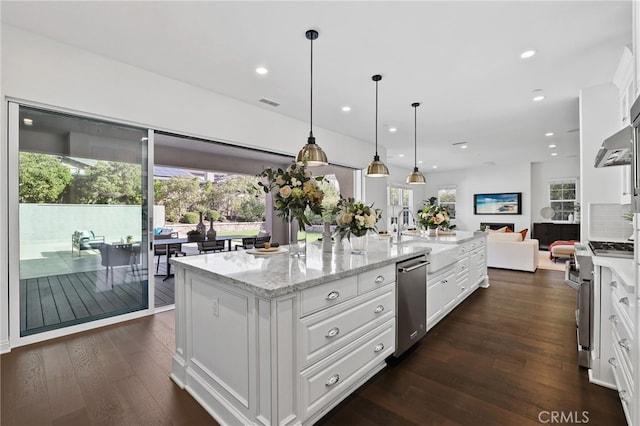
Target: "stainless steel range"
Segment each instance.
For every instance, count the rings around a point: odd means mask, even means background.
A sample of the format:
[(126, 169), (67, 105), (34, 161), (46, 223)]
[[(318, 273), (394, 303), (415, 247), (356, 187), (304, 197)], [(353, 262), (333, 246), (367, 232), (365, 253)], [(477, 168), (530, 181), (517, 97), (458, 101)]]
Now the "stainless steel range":
[(594, 275), (593, 256), (617, 257), (622, 258), (634, 258), (634, 243), (591, 241), (587, 244), (575, 244), (575, 254), (574, 258), (566, 262), (565, 275), (565, 283), (577, 291), (577, 299), (575, 315), (576, 319), (578, 351), (578, 364), (583, 367), (591, 368), (591, 351), (593, 350), (594, 328), (593, 320), (594, 316), (593, 308), (594, 302)]
[(565, 275), (565, 283), (577, 291), (577, 299), (575, 312), (577, 332), (578, 364), (583, 367), (591, 368), (591, 352), (593, 349), (593, 315), (594, 271), (592, 259), (593, 254), (588, 246), (581, 244), (575, 244), (575, 254), (574, 258), (566, 262)]
[(589, 246), (594, 255), (599, 256), (615, 257), (626, 258), (633, 258), (634, 254), (634, 244), (630, 242), (612, 242), (590, 241)]

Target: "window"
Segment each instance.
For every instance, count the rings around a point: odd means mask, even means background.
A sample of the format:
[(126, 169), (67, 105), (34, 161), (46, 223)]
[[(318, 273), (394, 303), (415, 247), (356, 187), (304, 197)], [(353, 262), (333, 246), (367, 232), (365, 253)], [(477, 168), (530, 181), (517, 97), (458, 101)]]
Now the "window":
[(453, 188), (444, 188), (438, 190), (438, 204), (443, 207), (446, 207), (449, 213), (451, 219), (456, 219), (456, 187)]
[(573, 178), (568, 179), (554, 180), (549, 182), (549, 206), (553, 209), (554, 214), (551, 220), (556, 221), (569, 221), (569, 215), (574, 213), (577, 201), (576, 197), (577, 193), (577, 179)]
[[(405, 206), (410, 210), (413, 210), (413, 190), (400, 187), (391, 186), (388, 190), (388, 202), (389, 208), (388, 210), (390, 214), (389, 218), (390, 229), (394, 228), (395, 221), (397, 216)], [(412, 217), (408, 211), (405, 211), (401, 219), (401, 224), (408, 225), (414, 225)]]

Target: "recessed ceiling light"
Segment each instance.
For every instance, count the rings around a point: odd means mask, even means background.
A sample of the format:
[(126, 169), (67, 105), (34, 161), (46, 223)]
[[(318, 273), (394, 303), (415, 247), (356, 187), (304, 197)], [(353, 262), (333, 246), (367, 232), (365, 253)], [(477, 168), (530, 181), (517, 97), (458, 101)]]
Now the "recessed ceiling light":
[(460, 149), (467, 149), (468, 147), (468, 145), (464, 144), (466, 145), (460, 145)]
[(396, 132), (397, 130), (398, 129), (394, 127), (390, 127), (389, 130), (389, 132)]
[(556, 148), (556, 145), (555, 144), (552, 144), (548, 145), (548, 147), (554, 149), (552, 148)]
[(419, 164), (423, 164), (423, 161), (421, 160), (418, 161)]
[(438, 167), (439, 166), (435, 165), (431, 167), (434, 169), (437, 169)]
[(255, 69), (256, 73), (261, 74), (259, 75), (264, 75), (268, 73), (268, 70), (266, 68), (262, 67), (259, 67)]
[(551, 156), (557, 156), (558, 155), (557, 152), (553, 152), (552, 151)]
[(520, 56), (523, 59), (525, 59), (533, 57), (537, 52), (536, 50), (529, 50), (522, 52)]
[(351, 111), (351, 107), (349, 106), (343, 106), (342, 109), (343, 112), (349, 112)]
[(406, 155), (403, 154), (399, 154), (399, 157), (402, 158)]
[(25, 118), (24, 117), (23, 122), (26, 126), (32, 126), (33, 124), (33, 120), (29, 118)]
[(541, 89), (536, 89), (532, 91), (533, 99), (533, 101), (540, 101), (546, 98), (545, 97), (543, 94)]
[(548, 132), (544, 134), (546, 135), (544, 136), (549, 137), (554, 135), (554, 133), (552, 132)]

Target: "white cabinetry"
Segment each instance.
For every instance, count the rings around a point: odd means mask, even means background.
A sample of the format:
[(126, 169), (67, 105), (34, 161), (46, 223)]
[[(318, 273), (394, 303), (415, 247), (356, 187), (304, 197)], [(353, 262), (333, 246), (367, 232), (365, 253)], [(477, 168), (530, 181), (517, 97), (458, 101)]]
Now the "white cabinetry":
[(486, 287), (487, 278), (485, 237), (481, 237), (459, 244), (455, 249), (458, 254), (451, 259), (452, 263), (436, 271), (430, 271), (427, 276), (427, 330), (429, 330), (450, 312), (484, 282)]
[(222, 424), (294, 425), (313, 423), (385, 366), (385, 359), (395, 351), (396, 317), (395, 308), (396, 300), (395, 265), (385, 266), (274, 298), (266, 298), (216, 279), (210, 279), (176, 264), (176, 346), (171, 377), (180, 386), (186, 389)]
[(633, 401), (635, 397), (633, 376), (634, 368), (632, 361), (637, 350), (637, 343), (634, 338), (634, 325), (632, 319), (635, 315), (636, 303), (634, 293), (629, 294), (626, 283), (614, 278), (609, 284), (610, 296), (610, 314), (608, 318), (610, 337), (610, 352), (606, 355), (612, 355), (606, 359), (611, 367), (616, 386), (628, 424), (633, 424), (634, 410), (638, 410), (637, 403)]
[[(634, 74), (634, 59), (631, 51), (625, 47), (621, 58), (613, 78), (613, 82), (617, 87), (619, 91), (619, 105), (620, 129), (630, 125), (630, 108), (634, 101), (636, 92)], [(621, 181), (622, 185), (621, 204), (629, 204), (631, 201), (630, 191), (631, 187), (630, 165), (621, 166)]]

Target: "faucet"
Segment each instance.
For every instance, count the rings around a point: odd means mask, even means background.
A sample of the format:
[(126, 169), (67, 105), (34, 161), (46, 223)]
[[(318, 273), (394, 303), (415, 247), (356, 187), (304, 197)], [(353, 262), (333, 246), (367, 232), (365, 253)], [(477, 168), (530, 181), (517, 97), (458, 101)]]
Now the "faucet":
[(404, 226), (404, 222), (401, 226), (400, 221), (400, 216), (404, 216), (404, 212), (408, 212), (415, 227), (415, 225), (416, 221), (414, 216), (409, 207), (406, 206), (405, 205), (395, 219), (396, 223), (397, 231), (397, 241), (398, 245), (401, 241), (401, 239), (402, 231)]

